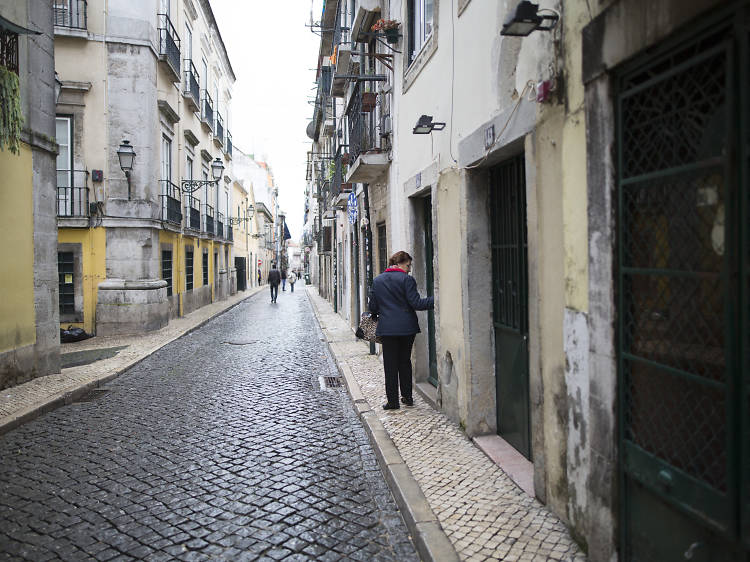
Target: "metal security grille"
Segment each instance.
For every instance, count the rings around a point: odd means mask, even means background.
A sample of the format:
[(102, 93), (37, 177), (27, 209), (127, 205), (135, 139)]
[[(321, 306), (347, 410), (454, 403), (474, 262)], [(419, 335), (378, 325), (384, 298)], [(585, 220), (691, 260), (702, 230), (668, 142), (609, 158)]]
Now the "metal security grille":
[[(740, 311), (735, 306), (748, 286), (736, 283), (739, 268), (746, 269), (747, 251), (741, 252), (737, 232), (747, 219), (738, 192), (739, 165), (732, 157), (738, 118), (734, 97), (736, 76), (731, 27), (712, 32), (623, 70), (618, 79), (618, 291), (620, 440), (625, 551), (627, 560), (657, 560), (683, 553), (691, 544), (686, 537), (684, 547), (658, 531), (651, 517), (666, 519), (659, 505), (672, 505), (685, 521), (676, 526), (681, 529), (713, 528), (730, 537), (737, 533), (738, 492), (743, 478), (738, 457), (739, 404), (732, 391), (741, 383), (736, 325), (747, 331), (747, 309)], [(703, 547), (702, 557), (709, 552), (698, 530), (685, 534)]]
[(494, 317), (495, 323), (523, 334), (528, 333), (527, 292), (527, 259), (526, 202), (524, 168), (524, 158), (522, 154), (493, 170), (493, 188), (491, 194), (491, 206), (494, 219), (492, 223), (492, 249), (494, 289), (493, 293)]
[(75, 314), (74, 266), (74, 252), (58, 252), (59, 297), (59, 312), (61, 316), (67, 314)]
[(209, 266), (208, 253), (203, 252), (202, 257), (202, 275), (203, 285), (205, 286), (209, 284)]
[(162, 250), (161, 261), (162, 275), (162, 279), (167, 282), (167, 296), (171, 296), (173, 293), (172, 281), (173, 275), (173, 271), (172, 250)]
[(193, 291), (193, 276), (194, 254), (192, 248), (186, 248), (185, 258), (186, 284), (186, 291)]

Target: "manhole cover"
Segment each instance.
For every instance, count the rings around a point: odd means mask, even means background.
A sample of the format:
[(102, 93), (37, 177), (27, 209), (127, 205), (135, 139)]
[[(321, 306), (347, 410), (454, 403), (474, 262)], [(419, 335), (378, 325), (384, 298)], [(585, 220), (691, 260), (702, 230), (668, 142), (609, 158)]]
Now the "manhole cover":
[(337, 376), (320, 376), (318, 377), (321, 389), (324, 390), (336, 388), (340, 388), (343, 386), (342, 382), (341, 377)]
[(258, 342), (254, 340), (250, 340), (252, 341), (227, 341), (221, 342), (224, 344), (240, 346), (245, 345), (250, 345)]

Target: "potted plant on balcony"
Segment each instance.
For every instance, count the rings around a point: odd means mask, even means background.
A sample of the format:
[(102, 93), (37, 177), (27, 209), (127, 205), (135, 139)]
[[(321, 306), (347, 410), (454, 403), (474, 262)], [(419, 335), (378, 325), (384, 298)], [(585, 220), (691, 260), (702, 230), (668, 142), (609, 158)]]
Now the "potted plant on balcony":
[(372, 31), (382, 31), (386, 39), (386, 42), (390, 44), (394, 44), (398, 42), (400, 35), (398, 31), (400, 24), (398, 21), (381, 18), (375, 22), (371, 28)]
[(371, 112), (375, 108), (377, 99), (377, 94), (374, 92), (362, 92), (362, 112)]
[(341, 159), (342, 165), (346, 166), (347, 165), (350, 163), (350, 154), (347, 152), (346, 152), (341, 155)]

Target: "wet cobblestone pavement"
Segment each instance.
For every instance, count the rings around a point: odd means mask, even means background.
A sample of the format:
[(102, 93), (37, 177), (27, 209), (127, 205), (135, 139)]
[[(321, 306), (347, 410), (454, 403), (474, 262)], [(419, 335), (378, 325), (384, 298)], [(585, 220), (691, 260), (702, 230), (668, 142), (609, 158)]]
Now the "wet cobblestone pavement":
[(108, 392), (96, 392), (91, 400), (61, 408), (0, 437), (0, 559), (143, 560), (418, 560), (367, 439), (343, 389), (320, 390), (318, 376), (337, 376), (315, 322), (305, 292), (281, 292), (277, 304), (271, 305), (265, 290), (190, 334), (171, 343), (107, 385)]

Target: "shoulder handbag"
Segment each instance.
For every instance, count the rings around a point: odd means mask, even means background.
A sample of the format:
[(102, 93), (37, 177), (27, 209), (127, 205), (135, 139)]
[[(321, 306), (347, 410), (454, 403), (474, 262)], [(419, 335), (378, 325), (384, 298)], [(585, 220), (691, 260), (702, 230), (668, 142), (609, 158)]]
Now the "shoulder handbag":
[(373, 318), (369, 312), (366, 312), (361, 315), (359, 327), (356, 332), (356, 337), (373, 342), (380, 343), (380, 338), (376, 336), (376, 332), (378, 320)]

